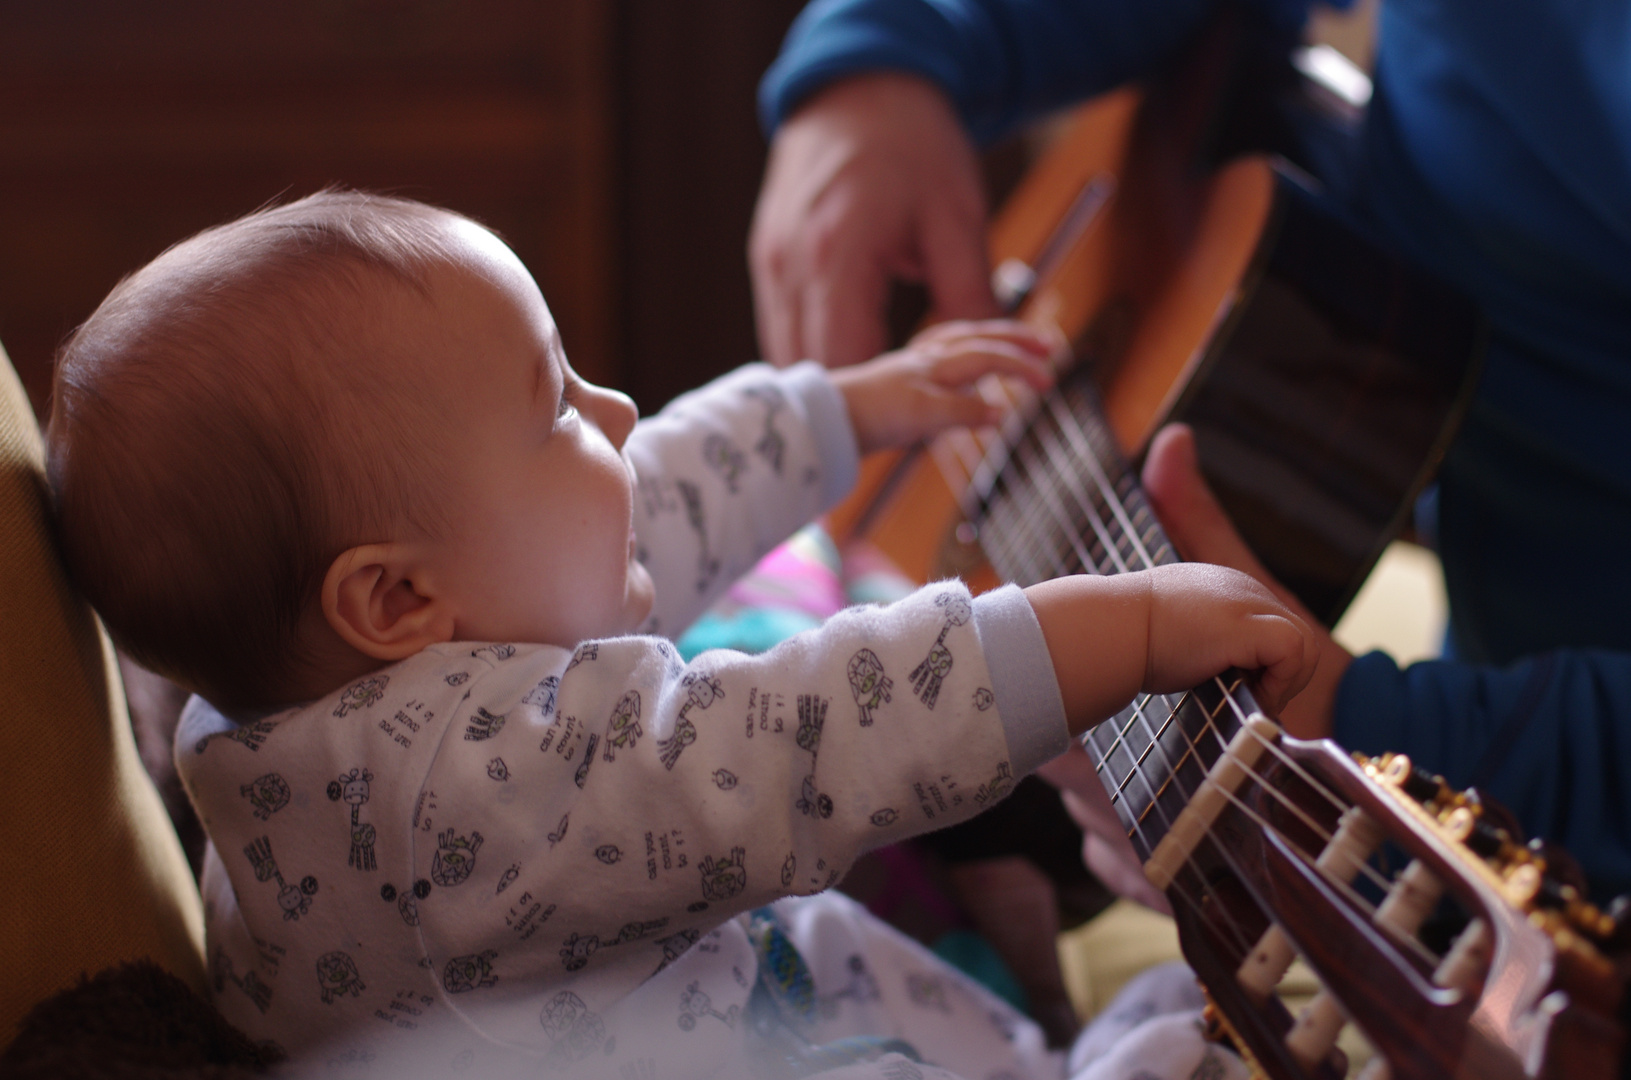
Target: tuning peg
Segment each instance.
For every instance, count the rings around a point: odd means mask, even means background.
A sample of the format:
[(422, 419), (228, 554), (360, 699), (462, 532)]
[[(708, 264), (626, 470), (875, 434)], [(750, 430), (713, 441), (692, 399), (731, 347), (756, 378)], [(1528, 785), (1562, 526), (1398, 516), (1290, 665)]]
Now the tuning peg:
[(1394, 753), (1385, 756), (1381, 769), (1382, 778), (1423, 804), (1430, 804), (1449, 794), (1449, 790), (1441, 777), (1416, 768), (1406, 755)]
[(1488, 799), (1476, 788), (1470, 788), (1463, 791), (1460, 797), (1464, 803), (1477, 808), (1480, 818), (1496, 828), (1503, 830), (1514, 844), (1524, 843), (1525, 831), (1515, 815), (1499, 802)]
[(1444, 817), (1443, 823), (1453, 838), (1460, 841), (1476, 854), (1486, 859), (1496, 860), (1512, 841), (1510, 834), (1490, 820), (1485, 819), (1476, 806), (1464, 804), (1455, 807)]
[(1603, 917), (1610, 923), (1610, 930), (1602, 937), (1604, 951), (1614, 955), (1631, 951), (1631, 894), (1623, 894), (1611, 901)]
[(1522, 848), (1510, 850), (1503, 858), (1508, 896), (1513, 903), (1537, 912), (1544, 910), (1552, 912), (1567, 926), (1595, 941), (1606, 941), (1620, 932), (1618, 920), (1611, 914), (1606, 914), (1588, 901), (1587, 879), (1575, 859), (1558, 846), (1537, 838)]
[(1510, 863), (1520, 856), (1523, 832), (1516, 818), (1500, 804), (1484, 799), (1478, 790), (1470, 788), (1448, 796), (1448, 809), (1441, 813), (1440, 821), (1453, 838), (1460, 841), (1476, 854), (1493, 862)]
[(1540, 838), (1534, 838), (1526, 845), (1529, 851), (1544, 861), (1548, 878), (1553, 880), (1558, 888), (1571, 887), (1582, 897), (1590, 892), (1588, 880), (1576, 859), (1560, 846)]

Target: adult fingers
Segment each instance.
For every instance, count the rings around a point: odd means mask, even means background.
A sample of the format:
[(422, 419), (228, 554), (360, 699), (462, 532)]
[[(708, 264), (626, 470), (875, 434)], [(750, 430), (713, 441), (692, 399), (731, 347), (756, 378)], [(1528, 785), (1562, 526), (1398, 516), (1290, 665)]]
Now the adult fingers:
[(1101, 835), (1084, 834), (1083, 859), (1088, 868), (1113, 893), (1135, 901), (1158, 912), (1171, 915), (1171, 908), (1166, 897), (1150, 883), (1135, 855), (1131, 853), (1130, 845), (1120, 845)]
[(943, 195), (925, 204), (917, 239), (922, 258), (922, 273), (931, 297), (933, 314), (938, 318), (975, 319), (991, 318), (1001, 313), (991, 290), (985, 235), (985, 208), (976, 168), (971, 153), (950, 170), (942, 188)]
[(1138, 901), (1159, 911), (1169, 911), (1165, 898), (1143, 875), (1141, 864), (1089, 754), (1075, 748), (1044, 766), (1038, 773), (1060, 789), (1063, 804), (1084, 835), (1083, 862), (1112, 892)]
[(802, 237), (800, 226), (808, 210), (809, 196), (804, 187), (810, 167), (805, 137), (791, 124), (778, 136), (769, 157), (761, 191), (755, 206), (747, 250), (761, 356), (782, 367), (797, 360), (801, 345), (796, 314), (800, 291), (797, 286), (799, 257), (797, 249)]
[(1089, 785), (1061, 789), (1063, 805), (1083, 831), (1083, 862), (1105, 886), (1117, 895), (1138, 901), (1155, 910), (1170, 913), (1166, 898), (1144, 876), (1141, 864), (1102, 786), (1094, 774)]
[(756, 318), (765, 359), (782, 366), (811, 357), (831, 367), (847, 366), (882, 352), (887, 337), (884, 316), (888, 279), (881, 267), (891, 256), (879, 248), (886, 236), (867, 215), (876, 215), (877, 208), (856, 194), (832, 188), (817, 207), (803, 209), (793, 226), (776, 218), (786, 216), (786, 210), (764, 209), (750, 244)]
[(1287, 729), (1300, 738), (1319, 738), (1330, 734), (1337, 689), (1352, 657), (1293, 594), (1273, 577), (1244, 543), (1199, 473), (1192, 431), (1181, 425), (1172, 425), (1156, 434), (1142, 474), (1152, 505), (1178, 551), (1189, 559), (1216, 563), (1244, 571), (1270, 590), (1306, 629), (1301, 666), (1310, 678), (1291, 678), (1284, 673), (1293, 666), (1288, 656), (1277, 671), (1271, 665), (1258, 677), (1265, 701), (1276, 698), (1278, 716)]
[(875, 357), (886, 349), (888, 337), (885, 317), (889, 280), (876, 261), (859, 254), (835, 262), (808, 280), (802, 292), (798, 315), (801, 333), (802, 356), (816, 359), (829, 368), (849, 366)]
[(782, 279), (755, 269), (753, 291), (756, 326), (762, 358), (777, 366), (785, 367), (800, 360), (802, 339), (799, 314), (799, 294)]

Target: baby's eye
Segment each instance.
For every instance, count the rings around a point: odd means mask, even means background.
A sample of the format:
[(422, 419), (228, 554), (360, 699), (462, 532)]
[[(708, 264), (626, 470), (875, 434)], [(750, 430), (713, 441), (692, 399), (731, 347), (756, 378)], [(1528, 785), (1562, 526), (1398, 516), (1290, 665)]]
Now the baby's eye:
[(558, 406), (557, 420), (565, 419), (576, 411), (575, 405), (579, 391), (578, 383), (568, 379), (563, 385), (562, 391)]

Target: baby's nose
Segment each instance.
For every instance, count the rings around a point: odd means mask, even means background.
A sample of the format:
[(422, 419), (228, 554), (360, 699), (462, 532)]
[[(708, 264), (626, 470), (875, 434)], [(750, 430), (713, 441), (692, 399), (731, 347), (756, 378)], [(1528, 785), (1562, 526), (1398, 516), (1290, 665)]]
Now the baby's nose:
[(614, 447), (621, 449), (638, 418), (638, 409), (630, 397), (618, 391), (596, 387), (596, 422)]

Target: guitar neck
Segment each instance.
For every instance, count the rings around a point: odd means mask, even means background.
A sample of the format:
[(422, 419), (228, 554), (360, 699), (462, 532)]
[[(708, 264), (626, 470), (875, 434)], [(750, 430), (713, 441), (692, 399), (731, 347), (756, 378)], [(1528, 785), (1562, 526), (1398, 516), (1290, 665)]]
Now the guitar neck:
[[(975, 522), (983, 549), (1003, 580), (1027, 585), (1070, 573), (1115, 574), (1179, 561), (1100, 410), (1098, 396), (1086, 373), (1079, 373), (1039, 400), (1023, 434), (1001, 449), (1007, 460), (983, 473), (985, 483), (976, 485), (979, 509)], [(1114, 718), (1084, 735), (1083, 742), (1139, 856), (1147, 860), (1245, 721), (1258, 709), (1239, 674), (1230, 674), (1179, 695), (1142, 695)]]

